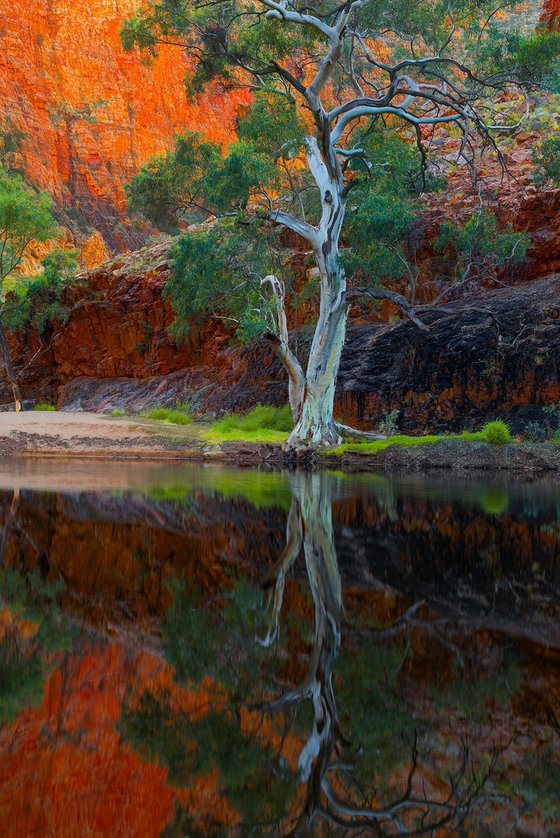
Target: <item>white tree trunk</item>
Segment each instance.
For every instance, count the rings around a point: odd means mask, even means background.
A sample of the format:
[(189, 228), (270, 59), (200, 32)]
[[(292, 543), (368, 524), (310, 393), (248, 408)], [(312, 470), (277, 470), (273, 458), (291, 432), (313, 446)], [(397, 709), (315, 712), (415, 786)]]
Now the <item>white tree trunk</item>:
[(311, 446), (332, 446), (340, 443), (341, 439), (334, 421), (334, 396), (341, 355), (345, 339), (348, 310), (345, 271), (339, 259), (339, 240), (345, 213), (344, 177), (332, 145), (326, 116), (318, 100), (315, 104), (316, 110), (317, 136), (307, 136), (306, 143), (308, 164), (320, 194), (322, 209), (321, 218), (317, 227), (305, 229), (303, 234), (312, 246), (316, 262), (320, 294), (320, 307), (305, 376), (297, 360), (288, 348), (288, 334), (284, 300), (284, 285), (273, 275), (269, 275), (261, 281), (271, 283), (277, 302), (279, 337), (273, 347), (288, 372), (290, 401), (294, 418), (294, 429), (283, 447), (296, 449)]
[(339, 444), (341, 439), (334, 421), (334, 400), (336, 383), (346, 331), (347, 313), (346, 307), (328, 314), (321, 331), (316, 331), (310, 354), (306, 373), (305, 384), (298, 420), (286, 443), (287, 448), (296, 448), (308, 445), (331, 446)]

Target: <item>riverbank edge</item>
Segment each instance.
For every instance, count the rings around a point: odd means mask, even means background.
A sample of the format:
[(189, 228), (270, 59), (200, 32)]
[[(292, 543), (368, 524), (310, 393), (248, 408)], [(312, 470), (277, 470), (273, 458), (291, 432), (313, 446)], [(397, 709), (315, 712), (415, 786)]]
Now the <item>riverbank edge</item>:
[(501, 445), (493, 445), (486, 442), (457, 439), (444, 439), (429, 443), (404, 445), (395, 443), (377, 452), (346, 451), (341, 453), (312, 449), (300, 451), (283, 451), (280, 445), (271, 443), (226, 442), (212, 446), (196, 444), (187, 439), (116, 440), (109, 438), (74, 438), (66, 440), (21, 431), (14, 435), (0, 437), (0, 456), (32, 458), (61, 458), (186, 461), (244, 466), (266, 466), (274, 468), (338, 469), (349, 472), (362, 471), (376, 471), (390, 474), (444, 472), (460, 473), (473, 472), (510, 472), (519, 474), (560, 473), (560, 444), (550, 443), (512, 442)]

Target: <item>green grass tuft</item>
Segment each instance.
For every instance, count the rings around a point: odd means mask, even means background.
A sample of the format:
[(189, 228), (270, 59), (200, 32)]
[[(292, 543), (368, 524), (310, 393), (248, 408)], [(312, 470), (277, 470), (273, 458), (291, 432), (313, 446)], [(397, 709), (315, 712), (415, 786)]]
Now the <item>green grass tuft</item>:
[(116, 409), (111, 410), (111, 415), (116, 417), (123, 416), (125, 415), (125, 411), (123, 409), (119, 408), (114, 408)]
[(481, 433), (483, 439), (487, 442), (494, 445), (502, 445), (511, 441), (511, 433), (508, 425), (504, 422), (500, 420), (487, 422), (483, 427)]
[(282, 431), (288, 433), (294, 428), (290, 406), (276, 407), (258, 405), (246, 414), (237, 414), (231, 413), (227, 414), (221, 419), (214, 423), (213, 429), (222, 432), (228, 432), (232, 430), (250, 431), (267, 430)]
[(141, 415), (153, 420), (166, 422), (171, 424), (180, 425), (188, 425), (192, 423), (192, 417), (190, 409), (187, 405), (183, 405), (177, 404), (175, 408), (163, 408), (165, 407), (153, 408)]
[(511, 441), (511, 434), (508, 426), (502, 421), (487, 422), (481, 431), (464, 431), (459, 434), (451, 434), (429, 435), (418, 437), (403, 435), (397, 435), (389, 437), (385, 440), (367, 441), (356, 443), (345, 443), (327, 453), (340, 454), (349, 451), (360, 453), (377, 453), (382, 451), (390, 445), (399, 445), (406, 446), (435, 443), (440, 440), (457, 439), (471, 441), (480, 441), (500, 445)]
[(51, 412), (57, 410), (56, 406), (53, 405), (49, 403), (37, 403), (33, 408), (34, 411), (47, 411)]
[(227, 414), (221, 419), (215, 422), (204, 436), (209, 442), (238, 441), (244, 441), (264, 443), (282, 443), (293, 428), (293, 422), (290, 406), (276, 407), (259, 405), (245, 414)]
[(344, 443), (327, 453), (339, 454), (349, 451), (361, 453), (377, 453), (394, 444), (406, 446), (433, 443), (444, 437), (433, 435), (429, 435), (421, 437), (416, 437), (404, 435), (395, 435), (383, 440), (366, 441), (358, 443)]

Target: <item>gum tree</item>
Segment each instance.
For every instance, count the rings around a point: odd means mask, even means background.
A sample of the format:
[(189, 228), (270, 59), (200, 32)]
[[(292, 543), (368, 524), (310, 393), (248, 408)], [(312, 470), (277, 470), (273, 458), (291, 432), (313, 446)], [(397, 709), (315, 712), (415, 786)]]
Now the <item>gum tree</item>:
[[(388, 163), (378, 137), (400, 138), (404, 149), (415, 143), (419, 155), (420, 191), (429, 172), (428, 151), (436, 129), (445, 126), (457, 140), (458, 155), (472, 170), (478, 153), (489, 145), (499, 154), (491, 133), (493, 99), (505, 86), (503, 74), (473, 71), (480, 38), (469, 51), (472, 35), (496, 9), (483, 2), (422, 0), (418, 3), (371, 0), (320, 0), (312, 5), (296, 0), (155, 0), (123, 25), (123, 45), (155, 51), (161, 43), (185, 47), (194, 67), (187, 84), (194, 93), (208, 84), (250, 88), (254, 94), (253, 104), (240, 124), (238, 138), (222, 155), (199, 137), (187, 135), (177, 147), (171, 168), (169, 158), (156, 160), (131, 183), (132, 203), (156, 220), (162, 204), (173, 207), (176, 218), (233, 216), (238, 226), (234, 233), (204, 231), (185, 245), (180, 256), (190, 273), (201, 272), (190, 287), (203, 280), (213, 292), (202, 295), (207, 302), (220, 293), (220, 282), (247, 300), (250, 312), (267, 310), (262, 304), (264, 286), (273, 294), (274, 328), (267, 331), (271, 344), (287, 370), (295, 426), (286, 446), (334, 445), (340, 438), (333, 416), (335, 387), (351, 304), (361, 299), (389, 299), (420, 326), (422, 309), (413, 299), (379, 285), (379, 249), (370, 246), (369, 218), (379, 216), (379, 182), (385, 179)], [(316, 324), (305, 369), (293, 350), (287, 325), (284, 262), (276, 271), (273, 259), (256, 255), (256, 245), (241, 245), (260, 223), (291, 232), (313, 260), (310, 276), (318, 298)], [(345, 220), (362, 244), (360, 265), (344, 245)], [(260, 280), (260, 293), (238, 290), (251, 272)]]

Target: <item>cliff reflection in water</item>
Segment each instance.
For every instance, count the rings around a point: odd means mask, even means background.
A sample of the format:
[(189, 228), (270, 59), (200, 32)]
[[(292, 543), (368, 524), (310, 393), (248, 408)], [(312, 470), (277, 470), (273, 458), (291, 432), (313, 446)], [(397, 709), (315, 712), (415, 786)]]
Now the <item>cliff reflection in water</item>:
[(17, 463), (3, 478), (0, 595), (0, 716), (0, 831), (5, 835), (310, 834), (400, 834), (441, 828), (442, 834), (557, 834), (560, 830), (560, 636), (560, 504), (556, 486), (394, 481), (373, 475), (284, 473), (210, 468), (104, 467), (79, 476)]

